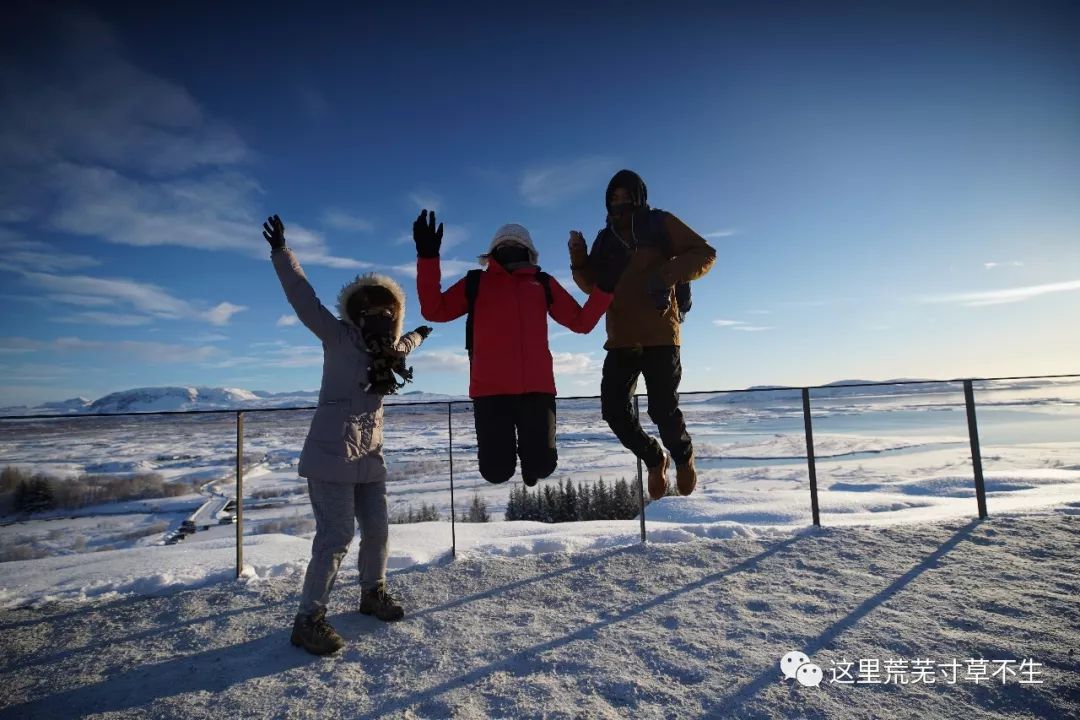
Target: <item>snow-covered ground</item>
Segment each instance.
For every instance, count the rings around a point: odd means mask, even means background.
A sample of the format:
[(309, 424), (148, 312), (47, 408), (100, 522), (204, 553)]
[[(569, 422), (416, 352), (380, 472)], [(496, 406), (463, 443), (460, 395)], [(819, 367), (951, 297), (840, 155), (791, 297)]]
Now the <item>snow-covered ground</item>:
[[(288, 644), (289, 623), (296, 604), (305, 542), (282, 536), (259, 538), (256, 547), (277, 560), (233, 581), (225, 571), (201, 576), (197, 587), (183, 573), (201, 563), (227, 567), (231, 549), (216, 540), (193, 546), (96, 553), (102, 580), (125, 575), (114, 590), (144, 593), (109, 598), (74, 557), (15, 563), (14, 572), (34, 583), (35, 572), (62, 586), (80, 573), (90, 600), (0, 610), (0, 643), (4, 648), (0, 718), (44, 717), (597, 718), (1069, 718), (1080, 714), (1079, 502), (1050, 513), (921, 524), (752, 533), (731, 526), (712, 539), (684, 529), (661, 532), (647, 546), (634, 543), (633, 524), (606, 527), (594, 535), (577, 527), (543, 537), (544, 528), (512, 522), (468, 527), (456, 562), (440, 554), (391, 576), (392, 587), (409, 610), (404, 622), (388, 625), (357, 613), (356, 571), (347, 569), (333, 596), (330, 618), (348, 642), (343, 652), (331, 658), (315, 658)], [(824, 673), (820, 686), (805, 686), (782, 674), (781, 657), (801, 651)], [(423, 535), (446, 529), (432, 526), (395, 529), (394, 546), (421, 546)], [(520, 547), (501, 558), (484, 549)]]

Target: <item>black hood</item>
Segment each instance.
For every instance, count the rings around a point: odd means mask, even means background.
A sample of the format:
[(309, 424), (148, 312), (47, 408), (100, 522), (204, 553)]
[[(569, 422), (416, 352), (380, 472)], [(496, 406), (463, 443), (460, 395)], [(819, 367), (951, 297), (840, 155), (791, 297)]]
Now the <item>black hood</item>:
[(605, 201), (606, 208), (610, 209), (612, 195), (615, 189), (621, 187), (628, 191), (635, 207), (643, 207), (647, 205), (647, 188), (641, 177), (631, 170), (624, 169), (616, 173), (610, 180), (606, 190)]

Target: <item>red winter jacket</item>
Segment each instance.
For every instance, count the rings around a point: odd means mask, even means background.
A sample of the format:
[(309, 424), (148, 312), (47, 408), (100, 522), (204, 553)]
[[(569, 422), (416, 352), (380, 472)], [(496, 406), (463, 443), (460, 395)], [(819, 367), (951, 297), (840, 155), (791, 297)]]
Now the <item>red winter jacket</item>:
[[(611, 302), (613, 295), (594, 288), (583, 309), (554, 278), (549, 279), (553, 302), (548, 309), (544, 288), (536, 277), (537, 267), (522, 268), (510, 273), (492, 260), (481, 278), (474, 305), (473, 350), (470, 372), (470, 398), (535, 392), (556, 394), (552, 360), (548, 344), (547, 315), (574, 332), (585, 334), (592, 330)], [(468, 311), (464, 277), (445, 292), (441, 292), (441, 271), (439, 258), (417, 258), (417, 288), (422, 317), (431, 322), (448, 322), (465, 315)]]

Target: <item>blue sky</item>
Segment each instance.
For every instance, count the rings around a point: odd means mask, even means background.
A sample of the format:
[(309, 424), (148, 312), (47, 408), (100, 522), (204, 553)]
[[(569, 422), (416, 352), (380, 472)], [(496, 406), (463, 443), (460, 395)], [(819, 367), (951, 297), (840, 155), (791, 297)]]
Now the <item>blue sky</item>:
[[(844, 378), (949, 377), (1073, 372), (1080, 365), (1080, 22), (1080, 11), (1070, 2), (672, 4), (603, 2), (511, 8), (512, 3), (410, 3), (402, 8), (321, 9), (311, 4), (270, 4), (257, 11), (195, 3), (172, 7), (27, 3), (16, 7), (2, 48), (0, 136), (0, 405), (34, 403), (150, 385), (232, 386), (275, 391), (318, 388), (321, 348), (292, 317), (270, 266), (259, 223), (276, 211), (326, 305), (357, 271), (393, 272), (411, 293), (408, 324), (417, 325), (410, 226), (420, 207), (436, 208), (448, 227), (443, 256), (451, 280), (472, 266), (497, 226), (517, 221), (532, 230), (545, 269), (568, 284), (566, 241), (570, 228), (593, 237), (603, 221), (603, 188), (613, 171), (629, 166), (646, 178), (651, 204), (673, 212), (716, 245), (719, 262), (695, 288), (695, 307), (684, 329), (684, 390), (817, 383)], [(467, 388), (462, 321), (440, 326), (415, 360), (418, 390), (461, 394)], [(563, 395), (598, 393), (604, 335), (574, 336), (551, 324), (559, 387)]]

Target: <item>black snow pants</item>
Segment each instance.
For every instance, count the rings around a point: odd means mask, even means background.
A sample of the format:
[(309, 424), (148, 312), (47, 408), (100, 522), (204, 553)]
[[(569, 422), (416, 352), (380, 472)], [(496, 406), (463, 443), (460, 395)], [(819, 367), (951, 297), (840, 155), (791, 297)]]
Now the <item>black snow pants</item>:
[(634, 412), (633, 397), (636, 391), (638, 378), (643, 374), (647, 386), (648, 414), (657, 427), (661, 438), (676, 465), (683, 465), (693, 457), (693, 448), (678, 401), (678, 390), (682, 372), (679, 346), (659, 346), (630, 349), (613, 349), (608, 351), (603, 368), (601, 391), (602, 416), (620, 441), (649, 467), (655, 467), (663, 460), (663, 452), (659, 443), (645, 432)]
[(473, 400), (480, 474), (490, 483), (503, 483), (515, 474), (517, 455), (521, 460), (522, 479), (535, 480), (549, 477), (557, 467), (555, 395), (545, 393), (527, 393), (527, 394), (480, 397)]

